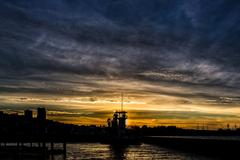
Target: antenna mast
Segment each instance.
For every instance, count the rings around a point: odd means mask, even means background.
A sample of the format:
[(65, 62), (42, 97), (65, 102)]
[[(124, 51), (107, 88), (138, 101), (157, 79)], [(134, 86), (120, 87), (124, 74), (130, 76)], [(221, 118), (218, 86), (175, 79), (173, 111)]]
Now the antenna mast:
[(121, 111), (123, 111), (123, 93), (121, 93)]

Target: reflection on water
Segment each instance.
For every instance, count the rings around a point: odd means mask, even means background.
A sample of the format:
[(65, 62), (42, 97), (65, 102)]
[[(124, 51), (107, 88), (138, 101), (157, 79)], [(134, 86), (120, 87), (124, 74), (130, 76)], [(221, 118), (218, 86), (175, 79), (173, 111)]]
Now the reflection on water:
[[(188, 153), (183, 153), (159, 147), (152, 145), (145, 144), (139, 145), (132, 145), (124, 147), (120, 147), (112, 146), (106, 144), (92, 143), (83, 143), (81, 144), (68, 144), (67, 147), (67, 155), (66, 160), (90, 160), (94, 159), (101, 160), (130, 160), (134, 159), (139, 160), (155, 160), (153, 159), (160, 160), (210, 160), (210, 159), (196, 155)], [(54, 156), (53, 160), (64, 160), (63, 156)]]

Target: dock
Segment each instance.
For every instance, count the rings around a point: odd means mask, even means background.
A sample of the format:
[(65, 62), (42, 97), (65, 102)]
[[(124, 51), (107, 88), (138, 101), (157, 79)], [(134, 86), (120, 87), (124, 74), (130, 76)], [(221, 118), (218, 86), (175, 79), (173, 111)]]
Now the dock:
[(52, 157), (55, 155), (60, 155), (60, 154), (66, 157), (66, 151), (67, 149), (65, 140), (64, 142), (56, 141), (46, 141), (42, 142), (36, 141), (20, 141), (16, 142), (11, 140), (3, 140), (1, 141), (0, 142), (0, 156), (3, 157), (10, 157), (14, 159), (29, 158), (34, 158), (49, 159), (47, 158)]

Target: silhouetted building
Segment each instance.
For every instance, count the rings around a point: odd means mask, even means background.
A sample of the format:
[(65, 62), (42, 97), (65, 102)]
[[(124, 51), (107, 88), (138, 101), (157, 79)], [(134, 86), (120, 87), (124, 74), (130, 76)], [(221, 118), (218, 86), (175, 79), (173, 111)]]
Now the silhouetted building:
[(118, 128), (118, 114), (115, 112), (113, 116), (112, 123), (112, 128)]
[(109, 118), (107, 121), (108, 125), (108, 127), (111, 127), (115, 133), (116, 133), (120, 136), (125, 134), (126, 125), (127, 113), (128, 112), (122, 111), (116, 111), (115, 113), (114, 111), (112, 122)]
[(126, 124), (127, 114), (126, 116), (127, 112), (123, 111), (119, 112), (118, 111), (119, 117), (119, 128), (124, 129), (126, 128)]
[(41, 121), (45, 121), (46, 119), (46, 109), (44, 108), (38, 108), (37, 111), (37, 119)]

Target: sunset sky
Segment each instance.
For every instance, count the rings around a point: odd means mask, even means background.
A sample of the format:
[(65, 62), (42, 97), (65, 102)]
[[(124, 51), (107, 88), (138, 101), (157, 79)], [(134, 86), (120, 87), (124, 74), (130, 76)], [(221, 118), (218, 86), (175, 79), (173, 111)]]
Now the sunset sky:
[(83, 124), (106, 124), (106, 118), (111, 117), (114, 110), (120, 109), (121, 99), (121, 93), (124, 93), (124, 109), (129, 112), (128, 125), (177, 125), (181, 127), (195, 127), (207, 124), (209, 128), (226, 127), (227, 123), (240, 126), (240, 1), (234, 0), (218, 0), (214, 1), (206, 0), (0, 0), (0, 110), (11, 113), (16, 112), (22, 113), (23, 109), (35, 109), (39, 107), (46, 107), (48, 111), (48, 118), (66, 123)]

